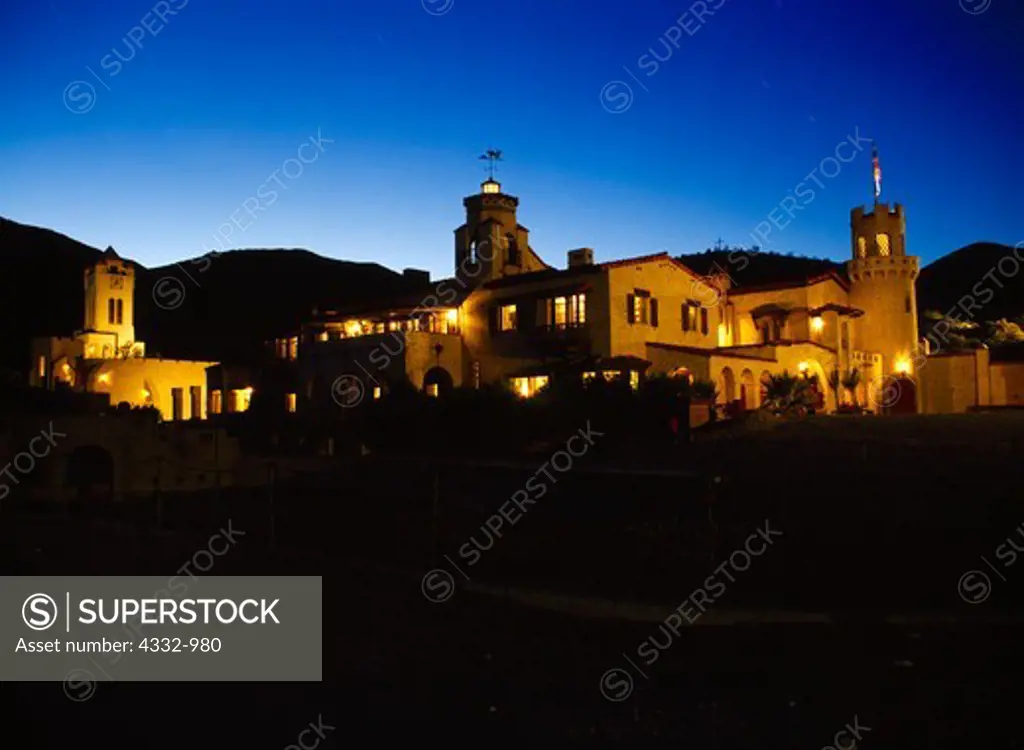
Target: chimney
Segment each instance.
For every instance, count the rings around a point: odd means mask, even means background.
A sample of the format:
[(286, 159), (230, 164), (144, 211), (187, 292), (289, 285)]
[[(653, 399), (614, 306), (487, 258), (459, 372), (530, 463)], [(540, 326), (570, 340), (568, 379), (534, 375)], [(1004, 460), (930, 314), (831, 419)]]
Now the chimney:
[(424, 283), (430, 283), (430, 272), (426, 270), (415, 269), (411, 268), (405, 268), (402, 273), (403, 277), (409, 280)]
[(580, 248), (578, 249), (570, 250), (567, 255), (568, 257), (568, 268), (593, 265), (593, 249), (589, 248)]

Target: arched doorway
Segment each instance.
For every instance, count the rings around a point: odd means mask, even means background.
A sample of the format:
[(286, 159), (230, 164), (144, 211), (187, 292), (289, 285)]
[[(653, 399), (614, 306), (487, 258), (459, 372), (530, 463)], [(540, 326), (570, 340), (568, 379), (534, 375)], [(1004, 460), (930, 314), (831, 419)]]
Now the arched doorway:
[(426, 372), (424, 376), (423, 387), (424, 392), (429, 396), (440, 396), (450, 391), (453, 387), (453, 380), (451, 375), (443, 367), (435, 366)]
[(109, 495), (114, 489), (114, 461), (110, 452), (98, 445), (86, 445), (75, 448), (68, 457), (65, 473), (65, 486), (75, 489), (80, 498), (101, 495)]
[(752, 410), (758, 408), (759, 398), (759, 390), (755, 386), (754, 376), (751, 370), (746, 369), (741, 373), (740, 380), (740, 397), (745, 409)]
[(724, 367), (720, 374), (718, 383), (719, 397), (719, 402), (727, 405), (736, 400), (736, 382), (734, 373), (730, 367)]

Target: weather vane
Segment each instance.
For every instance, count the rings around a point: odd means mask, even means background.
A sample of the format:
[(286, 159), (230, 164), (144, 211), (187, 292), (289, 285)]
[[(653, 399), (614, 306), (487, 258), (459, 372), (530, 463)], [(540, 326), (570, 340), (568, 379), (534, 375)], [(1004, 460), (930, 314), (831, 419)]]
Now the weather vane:
[(494, 176), (496, 169), (496, 162), (503, 160), (503, 155), (501, 150), (492, 149), (487, 150), (486, 152), (479, 157), (479, 159), (488, 161), (489, 163), (487, 168), (489, 173), (489, 177), (491, 181), (494, 181)]

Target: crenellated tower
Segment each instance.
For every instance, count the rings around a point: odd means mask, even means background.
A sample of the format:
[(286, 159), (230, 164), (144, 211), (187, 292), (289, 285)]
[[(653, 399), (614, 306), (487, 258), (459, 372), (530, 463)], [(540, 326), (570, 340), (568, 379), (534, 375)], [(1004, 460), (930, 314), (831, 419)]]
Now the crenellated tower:
[(903, 206), (897, 203), (892, 206), (877, 200), (878, 191), (876, 187), (876, 201), (871, 211), (859, 206), (851, 211), (851, 229), (852, 259), (846, 263), (851, 284), (849, 304), (865, 312), (857, 327), (853, 343), (857, 350), (881, 353), (883, 360), (883, 376), (898, 373), (912, 374), (912, 364), (918, 339), (916, 284), (920, 269), (919, 258), (906, 254), (906, 220)]

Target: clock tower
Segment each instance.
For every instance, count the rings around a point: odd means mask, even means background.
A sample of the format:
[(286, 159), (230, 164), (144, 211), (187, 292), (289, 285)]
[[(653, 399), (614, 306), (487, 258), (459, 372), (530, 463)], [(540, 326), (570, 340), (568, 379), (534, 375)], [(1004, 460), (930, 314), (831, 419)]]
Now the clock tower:
[(136, 343), (133, 320), (134, 270), (133, 266), (119, 257), (112, 247), (108, 247), (96, 264), (85, 272), (85, 304), (84, 333), (103, 334), (101, 344), (98, 337), (88, 337), (98, 339), (94, 350), (85, 354), (87, 358), (113, 358), (128, 345)]

